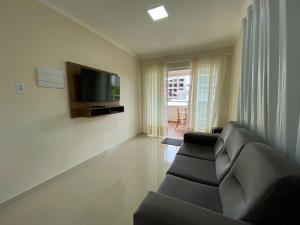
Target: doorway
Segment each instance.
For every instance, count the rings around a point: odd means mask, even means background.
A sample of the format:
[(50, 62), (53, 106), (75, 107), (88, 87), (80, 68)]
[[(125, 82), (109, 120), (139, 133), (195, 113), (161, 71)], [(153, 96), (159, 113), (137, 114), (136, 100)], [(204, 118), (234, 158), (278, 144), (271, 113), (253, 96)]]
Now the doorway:
[(172, 70), (168, 71), (167, 88), (168, 103), (167, 108), (168, 127), (167, 128), (167, 137), (179, 139), (183, 139), (183, 136), (187, 129), (188, 114), (189, 98), (191, 83), (191, 69), (179, 69), (177, 70)]

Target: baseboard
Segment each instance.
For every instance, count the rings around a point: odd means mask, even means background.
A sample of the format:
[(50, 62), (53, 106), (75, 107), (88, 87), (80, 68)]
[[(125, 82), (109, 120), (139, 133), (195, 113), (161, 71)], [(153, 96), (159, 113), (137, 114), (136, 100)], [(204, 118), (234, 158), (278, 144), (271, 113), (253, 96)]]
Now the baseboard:
[(30, 187), (19, 193), (18, 193), (11, 197), (1, 202), (0, 203), (0, 209), (7, 206), (8, 205), (15, 201), (16, 201), (25, 195), (30, 193), (57, 179), (57, 178), (66, 174), (71, 170), (82, 165), (83, 164), (88, 162), (91, 160), (92, 160), (101, 154), (110, 149), (115, 148), (124, 144), (128, 142), (142, 133), (140, 132), (137, 133), (124, 139), (117, 143), (113, 144), (106, 148), (102, 151), (92, 156), (87, 159), (83, 160), (75, 165), (70, 167), (55, 175), (45, 180)]

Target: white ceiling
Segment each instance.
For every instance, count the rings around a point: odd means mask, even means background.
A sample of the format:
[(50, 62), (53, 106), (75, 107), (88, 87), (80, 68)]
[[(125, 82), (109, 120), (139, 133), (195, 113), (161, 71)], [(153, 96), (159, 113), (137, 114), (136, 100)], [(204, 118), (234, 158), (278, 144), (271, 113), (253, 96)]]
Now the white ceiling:
[[(118, 46), (136, 55), (141, 58), (149, 58), (158, 56), (188, 52), (215, 47), (227, 46), (233, 42), (239, 31), (241, 18), (245, 5), (248, 0), (38, 0), (67, 16)], [(158, 5), (164, 5), (170, 17), (157, 21), (152, 21), (146, 10)]]

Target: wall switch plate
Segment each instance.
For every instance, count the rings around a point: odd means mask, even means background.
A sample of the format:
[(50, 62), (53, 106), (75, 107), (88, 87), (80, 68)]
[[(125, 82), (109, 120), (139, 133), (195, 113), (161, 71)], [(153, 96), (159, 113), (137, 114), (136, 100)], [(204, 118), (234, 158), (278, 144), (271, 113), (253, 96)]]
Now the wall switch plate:
[(25, 83), (23, 82), (17, 82), (15, 83), (16, 93), (20, 94), (24, 94), (25, 92)]

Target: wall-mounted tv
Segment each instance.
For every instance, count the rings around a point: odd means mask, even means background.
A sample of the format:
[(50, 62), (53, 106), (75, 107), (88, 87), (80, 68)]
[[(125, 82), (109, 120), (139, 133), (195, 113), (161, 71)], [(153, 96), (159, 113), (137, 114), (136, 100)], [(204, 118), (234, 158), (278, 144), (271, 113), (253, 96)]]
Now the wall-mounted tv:
[(80, 102), (116, 102), (120, 100), (120, 78), (118, 75), (103, 71), (92, 70), (92, 69), (81, 68), (80, 79)]

